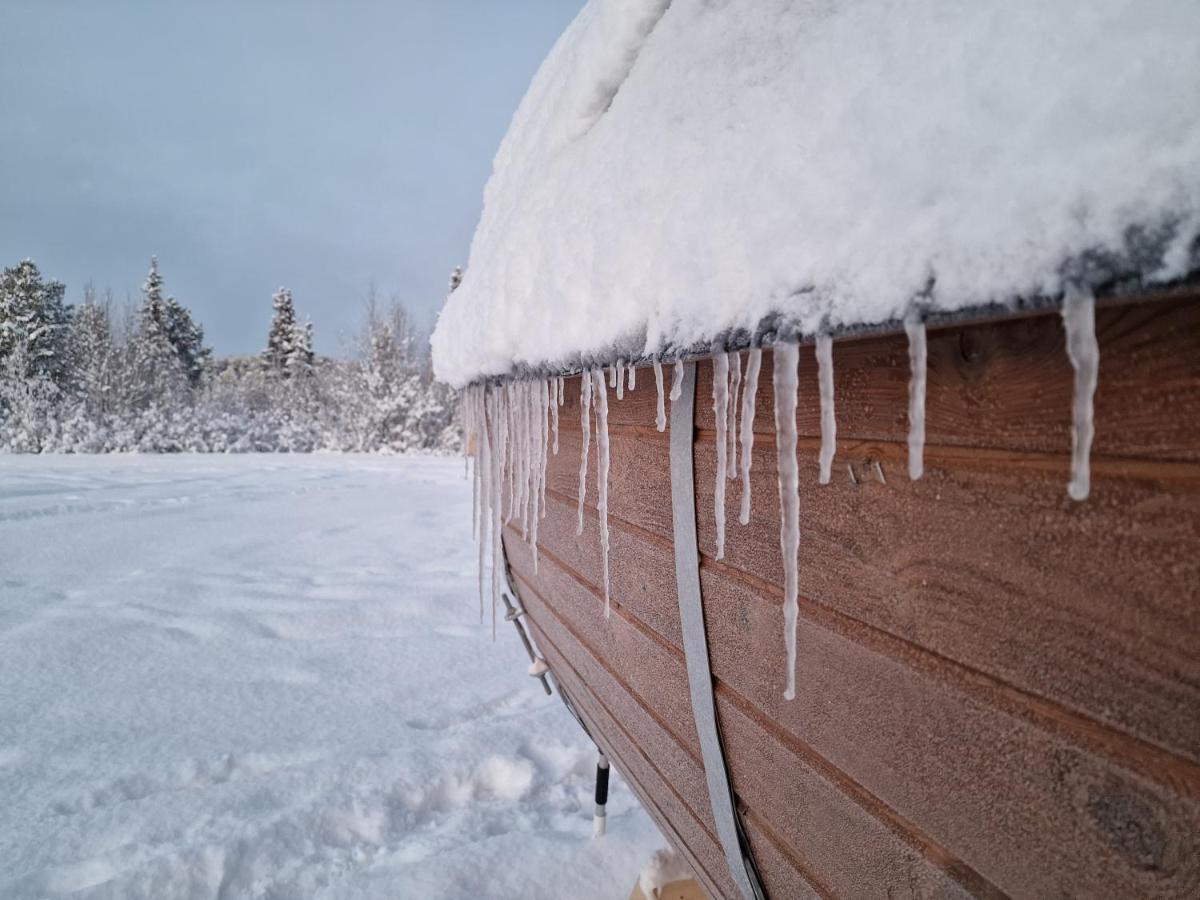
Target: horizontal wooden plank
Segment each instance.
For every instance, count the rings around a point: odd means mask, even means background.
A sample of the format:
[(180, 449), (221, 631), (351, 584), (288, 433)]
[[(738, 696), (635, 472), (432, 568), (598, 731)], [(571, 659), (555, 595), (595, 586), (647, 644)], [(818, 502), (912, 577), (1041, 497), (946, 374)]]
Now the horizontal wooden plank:
[(772, 898), (804, 900), (808, 898), (834, 898), (838, 896), (866, 896), (867, 892), (855, 890), (839, 895), (830, 888), (812, 880), (810, 874), (800, 866), (791, 849), (752, 811), (742, 810), (742, 819), (745, 836), (749, 843), (762, 882)]
[(698, 763), (701, 757), (691, 708), (682, 650), (669, 647), (645, 627), (629, 627), (629, 622), (618, 614), (605, 619), (601, 600), (599, 612), (596, 607), (596, 595), (545, 557), (537, 575), (533, 575), (528, 548), (510, 534), (506, 539), (510, 567), (521, 583), (532, 584), (539, 595), (553, 603), (555, 616), (569, 624), (590, 647), (604, 647), (597, 655), (609, 661), (621, 659), (627, 664), (608, 667), (620, 676), (625, 688), (653, 711), (656, 718)]
[[(610, 462), (608, 484), (609, 511), (640, 526), (670, 542), (672, 529), (667, 446), (665, 442), (647, 439), (640, 435), (624, 433), (610, 435)], [(581, 445), (579, 433), (565, 433), (561, 435), (559, 456), (552, 459), (547, 469), (547, 485), (564, 497), (577, 500), (579, 493), (579, 472)], [(598, 454), (594, 434), (589, 453), (589, 466), (584, 503), (593, 507), (592, 517), (598, 504)]]
[[(1167, 869), (1186, 841), (1179, 833), (1196, 824), (1194, 804), (1182, 801), (1162, 784), (1147, 784), (1137, 775), (1044, 728), (989, 704), (987, 693), (965, 693), (961, 687), (915, 669), (894, 649), (882, 656), (805, 619), (802, 628), (802, 685), (818, 674), (840, 690), (839, 714), (818, 743), (809, 732), (817, 720), (805, 704), (814, 703), (829, 718), (829, 702), (812, 698), (805, 689), (794, 705), (778, 701), (782, 675), (782, 621), (777, 598), (761, 597), (732, 581), (733, 592), (715, 584), (712, 571), (704, 572), (706, 606), (724, 612), (709, 623), (716, 675), (765, 711), (764, 722), (793, 723), (796, 742), (812, 748), (909, 820), (927, 828), (942, 815), (952, 824), (933, 833), (934, 838), (962, 855), (996, 843), (984, 811), (1000, 812), (1059, 847), (1049, 871), (1021, 870), (1019, 884), (1066, 884), (1054, 873), (1092, 866), (1110, 879), (1137, 869), (1133, 861), (1115, 856), (1098, 827), (1084, 830), (1092, 839), (1084, 843), (1072, 798), (1056, 794), (1037, 780), (1022, 783), (1031, 761), (1069, 759), (1076, 784), (1112, 786), (1119, 796), (1136, 796), (1149, 821), (1128, 821), (1127, 826), (1150, 828), (1164, 843), (1160, 864)], [(647, 639), (615, 655), (615, 666), (634, 677), (640, 667), (660, 671), (655, 642)], [(589, 615), (578, 580), (555, 584), (555, 603), (569, 609), (571, 618)], [(624, 562), (637, 570), (665, 566), (664, 549), (645, 543), (640, 556)], [(589, 619), (578, 619), (580, 628), (604, 628), (603, 647), (621, 645), (607, 636), (618, 616), (605, 624), (595, 595)], [(973, 831), (961, 828), (951, 811), (959, 806), (979, 805)], [(902, 789), (919, 760), (930, 779), (916, 791)], [(1026, 758), (991, 760), (994, 746), (1018, 746)], [(658, 704), (655, 691), (665, 686), (657, 676), (648, 685), (647, 703)], [(930, 745), (898, 740), (910, 726)], [(796, 771), (797, 765), (776, 760), (769, 772)], [(825, 649), (823, 655), (804, 650), (806, 635)], [(862, 731), (885, 730), (887, 738), (868, 742)], [(870, 705), (857, 698), (860, 690), (872, 691)], [(666, 694), (685, 691), (684, 685), (666, 685)], [(882, 759), (862, 759), (867, 746)], [(956, 798), (959, 791), (971, 792), (970, 802)], [(512, 554), (521, 552), (514, 540)], [(556, 529), (546, 528), (547, 540)], [(888, 757), (901, 752), (900, 761)]]
[(1093, 751), (1075, 732), (1054, 730), (1011, 709), (985, 690), (974, 690), (902, 659), (903, 647), (870, 646), (861, 634), (850, 639), (803, 607), (798, 631), (797, 698), (783, 701), (783, 611), (779, 600), (705, 571), (702, 578), (706, 607), (723, 611), (707, 621), (713, 670), (721, 689), (734, 692), (767, 723), (778, 725), (780, 737), (819, 754), (1002, 890), (1025, 896), (1085, 895), (1182, 896), (1200, 885), (1200, 807), (1188, 784), (1173, 781), (1170, 773), (1154, 780)]
[[(1069, 456), (1073, 375), (1065, 350), (1064, 330), (1057, 312), (1045, 313), (981, 325), (960, 325), (929, 330), (926, 430), (929, 444), (1055, 453), (1066, 463)], [(1100, 357), (1099, 380), (1095, 401), (1096, 434), (1093, 452), (1098, 456), (1200, 461), (1200, 294), (1150, 303), (1119, 303), (1098, 308), (1096, 320)], [(836, 341), (833, 348), (835, 399), (839, 436), (846, 440), (905, 441), (907, 429), (909, 363), (905, 336), (890, 335)], [(803, 347), (800, 356), (800, 399), (797, 416), (800, 435), (820, 436), (817, 366), (812, 347)], [(773, 433), (772, 353), (763, 356), (754, 428), (765, 435)], [(697, 381), (697, 426), (713, 429), (711, 366), (701, 365)]]
[[(805, 595), (959, 662), (1198, 762), (1200, 755), (1200, 609), (1193, 599), (1200, 591), (1200, 482), (1176, 481), (1165, 489), (1158, 482), (1096, 470), (1093, 499), (1074, 504), (1054, 470), (991, 463), (988, 457), (947, 448), (928, 448), (926, 478), (914, 484), (905, 475), (906, 449), (892, 443), (842, 443), (831, 485), (817, 485), (816, 449), (811, 444), (801, 450), (801, 583)], [(613, 435), (609, 514), (669, 542), (671, 530), (666, 448), (635, 435)], [(740, 482), (728, 483), (726, 564), (777, 584), (782, 580), (773, 440), (755, 445), (750, 526), (737, 523)], [(702, 439), (696, 449), (698, 520), (702, 552), (715, 555), (715, 524), (712, 506), (715, 446)], [(614, 523), (609, 567), (614, 579), (641, 582), (643, 593), (674, 596), (672, 567), (647, 572), (622, 563), (625, 533)], [(550, 483), (570, 501), (578, 490), (578, 434), (564, 434), (559, 457), (551, 462)], [(570, 555), (598, 556), (598, 540), (582, 539)], [(652, 620), (672, 640), (678, 625), (660, 615)], [(589, 503), (596, 502), (594, 466), (589, 479)]]
[[(840, 461), (859, 470), (858, 484), (842, 477), (820, 487), (815, 453), (800, 456), (801, 545), (799, 571), (802, 595), (1033, 694), (1200, 762), (1200, 651), (1200, 484), (1163, 491), (1153, 482), (1098, 477), (1093, 500), (1079, 504), (1067, 499), (1057, 476), (1046, 472), (993, 467), (978, 459), (928, 454), (925, 478), (912, 483), (905, 472), (906, 450), (891, 444), (844, 444)], [(737, 523), (740, 484), (727, 499), (726, 566), (781, 585), (784, 572), (778, 542), (779, 514), (774, 446), (756, 448), (750, 524)], [(704, 441), (696, 445), (696, 489), (700, 548), (709, 559), (716, 556), (715, 517), (712, 510), (716, 447)]]
[[(805, 860), (803, 869), (815, 883), (829, 885), (836, 895), (847, 896), (864, 889), (882, 895), (911, 886), (922, 886), (938, 896), (987, 896), (987, 886), (941, 850), (908, 833), (894, 816), (885, 822), (845, 795), (842, 788), (771, 737), (755, 720), (747, 720), (740, 711), (722, 708), (721, 719), (727, 742), (732, 739), (726, 723), (737, 719), (737, 744), (728, 743), (729, 750), (740, 755), (734, 775), (738, 796), (789, 840)], [(707, 804), (705, 783), (693, 732), (682, 739), (668, 722), (661, 727), (640, 709), (629, 710), (627, 695), (633, 695), (641, 705), (653, 707), (661, 701), (659, 691), (687, 691), (682, 660), (618, 614), (604, 621), (598, 595), (557, 571), (555, 563), (546, 557), (539, 576), (532, 576), (529, 550), (517, 539), (510, 543), (510, 560), (532, 617), (558, 643), (596, 694), (625, 707), (619, 719), (656, 758), (665, 760), (682, 785), (680, 790), (709, 829), (713, 828), (707, 806), (698, 811), (695, 804)], [(678, 671), (670, 678), (656, 678), (647, 698), (615, 674), (645, 667), (661, 673), (670, 667), (670, 658), (677, 658)], [(669, 747), (668, 740), (687, 746), (683, 757)], [(787, 784), (780, 785), (777, 772), (788, 771)], [(539, 594), (543, 592), (554, 598), (552, 610)], [(847, 847), (858, 847), (863, 853), (847, 854)], [(630, 632), (625, 639), (611, 637), (615, 633)], [(940, 865), (931, 864), (930, 856), (937, 856)]]
[[(905, 340), (888, 336), (835, 345), (840, 441), (834, 485), (816, 486), (816, 382), (811, 350), (802, 354), (801, 453), (801, 698), (783, 704), (779, 552), (768, 355), (760, 394), (751, 524), (736, 524), (738, 484), (729, 482), (726, 560), (713, 561), (713, 432), (698, 431), (697, 482), (704, 587), (725, 738), (752, 767), (734, 771), (735, 787), (746, 802), (753, 840), (769, 831), (780, 854), (807, 849), (789, 862), (825, 894), (841, 893), (837, 864), (801, 842), (814, 829), (758, 800), (758, 777), (779, 798), (807, 768), (897, 834), (924, 864), (939, 857), (953, 884), (973, 893), (1113, 893), (1175, 897), (1197, 889), (1200, 722), (1200, 557), (1200, 415), (1200, 306), (1166, 303), (1103, 309), (1098, 317), (1102, 355), (1093, 499), (1078, 505), (1065, 499), (1071, 377), (1057, 317), (931, 333), (927, 477), (914, 485), (904, 477), (907, 364)], [(612, 443), (610, 561), (617, 626), (582, 619), (601, 579), (596, 503), (596, 444), (593, 436), (585, 533), (573, 534), (579, 455), (578, 406), (564, 413), (560, 455), (550, 460), (550, 503), (541, 541), (563, 569), (558, 587), (577, 599), (561, 611), (607, 665), (610, 657), (660, 732), (677, 727), (678, 709), (663, 717), (657, 705), (686, 690), (676, 679), (655, 686), (666, 658), (681, 666), (670, 537), (670, 495), (665, 437), (653, 429), (653, 375), (642, 370), (637, 391), (620, 402), (609, 392)], [(840, 860), (872, 852), (881, 840), (844, 840)], [(708, 417), (709, 366), (702, 363), (698, 418)], [(814, 794), (784, 802), (829, 819)], [(696, 765), (696, 746), (672, 732), (673, 740)]]

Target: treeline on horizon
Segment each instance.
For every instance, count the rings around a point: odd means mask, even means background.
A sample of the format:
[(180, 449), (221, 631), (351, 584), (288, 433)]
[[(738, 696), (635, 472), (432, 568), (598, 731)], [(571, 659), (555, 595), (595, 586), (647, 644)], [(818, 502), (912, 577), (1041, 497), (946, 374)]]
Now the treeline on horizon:
[(79, 305), (65, 303), (66, 285), (44, 277), (31, 259), (5, 269), (0, 277), (0, 451), (30, 453), (180, 452), (395, 452), (455, 449), (459, 444), (454, 391), (433, 380), (428, 339), (399, 302), (379, 303), (371, 291), (361, 325), (349, 339), (345, 359), (316, 356), (311, 327), (298, 319), (291, 292), (282, 288), (272, 298), (274, 316), (260, 355), (216, 357), (205, 343), (203, 330), (188, 308), (168, 295), (156, 258), (152, 260), (139, 305), (118, 306), (86, 286)]

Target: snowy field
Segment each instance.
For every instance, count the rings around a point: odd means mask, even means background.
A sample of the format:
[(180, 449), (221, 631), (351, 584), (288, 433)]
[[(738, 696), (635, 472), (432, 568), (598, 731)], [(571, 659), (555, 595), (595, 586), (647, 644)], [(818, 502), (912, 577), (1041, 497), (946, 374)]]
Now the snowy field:
[(512, 628), (502, 621), (496, 644), (478, 621), (469, 486), (459, 460), (368, 457), (0, 457), (0, 898), (347, 897), (418, 898), (624, 898), (661, 839), (626, 787), (615, 778), (607, 838), (589, 839), (594, 752), (556, 697), (548, 699), (525, 673), (528, 662)]

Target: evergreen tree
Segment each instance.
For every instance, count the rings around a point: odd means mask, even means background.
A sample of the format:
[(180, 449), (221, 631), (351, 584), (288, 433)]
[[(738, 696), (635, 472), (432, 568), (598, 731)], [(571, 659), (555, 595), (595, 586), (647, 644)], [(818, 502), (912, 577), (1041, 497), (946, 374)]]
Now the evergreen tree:
[(56, 281), (44, 281), (36, 265), (30, 260), (26, 260), (0, 274), (0, 361), (7, 360), (20, 350), (21, 363), (29, 377), (44, 377), (60, 387), (66, 383), (70, 368), (68, 356), (67, 329), (70, 317), (68, 308), (64, 302), (65, 285)]
[(202, 327), (194, 321), (189, 310), (180, 304), (173, 298), (168, 298), (165, 304), (165, 318), (168, 340), (174, 349), (190, 385), (194, 387), (199, 385), (211, 356), (211, 350), (204, 346), (204, 336)]
[(172, 339), (178, 328), (178, 316), (172, 312), (162, 291), (163, 280), (159, 272), (156, 258), (152, 258), (150, 271), (143, 287), (143, 302), (136, 331), (131, 342), (130, 357), (134, 387), (134, 404), (137, 409), (143, 410), (179, 401), (185, 393), (190, 381), (190, 375)]
[(291, 291), (281, 287), (273, 296), (274, 314), (266, 348), (263, 352), (263, 359), (269, 373), (285, 379), (311, 375), (314, 361), (311, 322), (301, 326), (297, 320)]
[[(159, 270), (157, 258), (152, 256), (150, 269), (143, 290), (143, 304), (139, 331), (148, 338), (163, 338), (179, 362), (179, 367), (190, 386), (198, 386), (212, 352), (203, 344), (203, 330), (193, 319), (189, 310), (163, 292), (164, 280)], [(153, 350), (151, 355), (157, 355), (158, 350)], [(148, 351), (152, 348), (142, 348)]]
[(37, 452), (175, 451), (248, 452), (304, 452), (321, 449), (400, 452), (412, 449), (452, 449), (460, 438), (454, 423), (454, 392), (432, 380), (427, 336), (399, 303), (378, 304), (372, 292), (365, 321), (343, 359), (314, 358), (311, 325), (299, 323), (290, 293), (282, 289), (275, 297), (276, 317), (266, 352), (257, 356), (209, 361), (201, 332), (186, 309), (166, 296), (158, 264), (152, 261), (140, 306), (113, 307), (110, 297), (100, 302), (89, 284), (75, 311), (63, 303), (63, 285), (45, 281), (32, 263), (18, 264), (0, 276), (0, 451)]
[(313, 374), (315, 361), (313, 334), (313, 329), (311, 321), (306, 321), (302, 327), (298, 328), (296, 340), (296, 352), (292, 358), (291, 365), (294, 372), (306, 376)]
[(463, 271), (461, 266), (455, 266), (450, 276), (449, 283), (449, 293), (453, 293), (461, 284), (463, 277)]

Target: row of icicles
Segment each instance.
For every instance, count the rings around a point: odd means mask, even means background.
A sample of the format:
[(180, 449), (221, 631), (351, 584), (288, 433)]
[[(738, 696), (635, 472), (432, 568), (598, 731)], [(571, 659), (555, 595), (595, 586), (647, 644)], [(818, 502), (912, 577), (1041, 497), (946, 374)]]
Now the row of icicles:
[[(467, 457), (473, 459), (474, 531), (479, 544), (479, 587), (481, 620), (488, 591), (486, 557), (490, 546), (492, 560), (490, 585), (495, 633), (495, 611), (502, 587), (502, 528), (517, 519), (523, 539), (530, 543), (535, 574), (538, 568), (538, 523), (546, 514), (546, 475), (548, 456), (559, 452), (559, 411), (565, 400), (565, 377), (553, 376), (541, 379), (474, 384), (465, 390), (461, 400)], [(749, 524), (751, 507), (750, 479), (754, 441), (754, 423), (762, 348), (747, 350), (744, 378), (741, 352), (717, 352), (713, 357), (713, 408), (716, 425), (717, 468), (715, 486), (716, 560), (724, 557), (727, 480), (741, 480), (739, 523)], [(794, 699), (800, 532), (796, 421), (799, 344), (782, 341), (774, 345), (773, 384), (780, 515), (780, 544), (784, 568), (784, 610), (787, 665), (785, 699)], [(608, 426), (608, 390), (623, 400), (625, 386), (635, 389), (636, 369), (621, 361), (606, 371), (598, 368), (583, 371), (580, 382), (582, 444), (578, 487), (577, 536), (583, 533), (589, 457), (594, 408), (599, 522), (606, 618), (611, 614), (609, 566), (608, 492), (610, 453)], [(1093, 433), (1093, 398), (1098, 374), (1098, 351), (1094, 323), (1094, 301), (1090, 292), (1068, 288), (1062, 313), (1075, 383), (1072, 423), (1072, 465), (1068, 494), (1077, 501), (1089, 494), (1089, 456)], [(923, 477), (927, 349), (925, 325), (915, 316), (905, 322), (910, 360), (908, 471), (913, 480)], [(815, 340), (820, 406), (819, 483), (829, 484), (836, 444), (831, 336), (822, 334)], [(661, 433), (667, 429), (666, 398), (679, 399), (684, 363), (675, 361), (670, 392), (665, 391), (663, 363), (653, 362), (657, 391), (656, 427)]]

